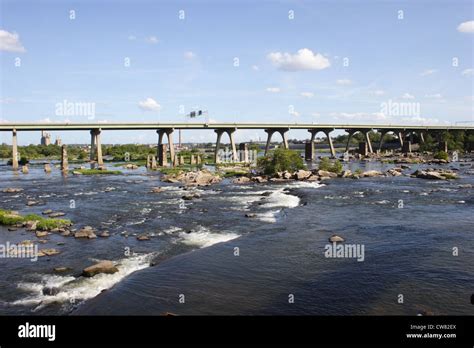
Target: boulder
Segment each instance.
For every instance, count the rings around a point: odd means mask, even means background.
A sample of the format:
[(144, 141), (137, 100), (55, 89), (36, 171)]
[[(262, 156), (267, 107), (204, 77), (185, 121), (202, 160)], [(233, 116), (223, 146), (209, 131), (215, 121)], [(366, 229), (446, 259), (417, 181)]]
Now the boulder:
[(28, 166), (22, 166), (22, 170), (21, 170), (23, 174), (27, 174), (29, 173), (29, 169)]
[(60, 273), (68, 271), (70, 269), (67, 267), (57, 267), (53, 269), (54, 271), (55, 272)]
[(245, 184), (250, 182), (251, 181), (250, 178), (249, 178), (245, 176), (240, 176), (242, 177), (239, 177), (233, 180), (233, 183), (236, 184)]
[(72, 174), (75, 175), (84, 175), (79, 171), (73, 171)]
[(335, 173), (323, 170), (318, 170), (317, 172), (317, 176), (318, 175), (323, 178), (323, 177), (328, 178), (333, 178), (337, 177), (337, 174)]
[(371, 171), (366, 171), (361, 174), (362, 177), (374, 177), (383, 175), (382, 172), (374, 170), (369, 170)]
[(18, 193), (23, 191), (23, 189), (21, 188), (7, 188), (2, 191), (5, 193)]
[(348, 178), (352, 176), (353, 174), (351, 170), (345, 170), (341, 172), (341, 177), (344, 178)]
[(140, 235), (139, 234), (136, 238), (138, 239), (136, 240), (142, 241), (146, 241), (150, 240), (150, 237), (148, 235), (144, 234)]
[(45, 164), (44, 167), (44, 171), (47, 173), (51, 173), (51, 165), (49, 164)]
[(48, 215), (54, 212), (53, 211), (52, 209), (48, 209), (42, 212), (43, 215)]
[(118, 272), (118, 268), (116, 267), (112, 261), (102, 261), (100, 262), (95, 264), (84, 269), (82, 273), (83, 276), (88, 277), (92, 277), (99, 273), (112, 274)]
[(245, 217), (249, 218), (253, 218), (257, 216), (257, 214), (253, 213), (247, 213), (246, 212)]
[(401, 176), (402, 174), (399, 170), (398, 172), (394, 167), (394, 169), (390, 169), (387, 171), (387, 175), (388, 174), (392, 176)]
[(149, 192), (155, 193), (159, 193), (163, 191), (164, 190), (160, 187), (152, 187), (151, 191)]
[(76, 238), (84, 238), (93, 239), (97, 237), (92, 227), (90, 226), (86, 226), (74, 234), (75, 239)]
[(345, 240), (345, 239), (337, 235), (334, 235), (329, 238), (329, 241), (333, 243), (344, 242)]
[(260, 176), (255, 176), (254, 178), (253, 176), (251, 180), (254, 182), (261, 183), (263, 183), (268, 181), (267, 178)]
[(294, 175), (294, 179), (299, 180), (304, 180), (308, 178), (312, 175), (311, 171), (302, 170), (298, 170)]
[(49, 235), (49, 233), (45, 231), (36, 231), (36, 237), (40, 238), (43, 237), (47, 237), (45, 236)]
[(37, 228), (38, 221), (27, 221), (24, 226), (25, 226), (25, 228), (29, 231), (35, 231)]

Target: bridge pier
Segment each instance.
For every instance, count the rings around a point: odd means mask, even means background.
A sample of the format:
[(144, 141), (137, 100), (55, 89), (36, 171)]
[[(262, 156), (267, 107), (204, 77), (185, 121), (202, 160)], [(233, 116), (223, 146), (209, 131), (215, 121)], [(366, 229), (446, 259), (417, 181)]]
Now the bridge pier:
[(383, 140), (385, 136), (388, 132), (389, 131), (381, 131), (380, 134), (381, 134), (379, 143), (378, 150), (381, 151), (382, 149), (383, 144)]
[(364, 132), (365, 138), (366, 140), (368, 153), (373, 153), (372, 142), (371, 144), (370, 135), (369, 137), (370, 130), (368, 130)]
[(239, 152), (240, 156), (239, 161), (245, 163), (249, 163), (249, 151), (248, 144), (246, 143), (240, 143), (239, 146)]
[(349, 151), (350, 141), (352, 138), (352, 137), (355, 133), (355, 131), (353, 130), (346, 130), (347, 133), (348, 131), (348, 136), (345, 152), (348, 152)]
[[(173, 166), (177, 165), (176, 164), (175, 157), (175, 151), (174, 147), (172, 133), (173, 135), (174, 130), (173, 128), (169, 128), (167, 129), (159, 129), (157, 130), (158, 136), (158, 152), (157, 156), (159, 160), (160, 156), (164, 156), (166, 160), (162, 161), (158, 161), (160, 166), (167, 165), (167, 152), (167, 147), (169, 147), (170, 157), (172, 165)], [(166, 134), (168, 141), (168, 146), (162, 147), (160, 148), (161, 145), (165, 145), (163, 143), (163, 139), (165, 134)], [(162, 152), (164, 147), (165, 151), (164, 155), (163, 154)], [(164, 163), (166, 164), (161, 164)]]
[(425, 143), (425, 133), (426, 132), (422, 131), (418, 133), (420, 134), (419, 135), (420, 143)]
[(95, 165), (96, 162), (98, 167), (99, 168), (103, 168), (104, 163), (103, 160), (102, 154), (101, 139), (100, 135), (102, 130), (98, 129), (94, 129), (90, 131), (91, 137), (90, 162), (91, 160), (91, 169), (94, 169)]
[(399, 131), (397, 134), (398, 138), (399, 138), (400, 148), (403, 149), (404, 137), (405, 135), (403, 131)]
[(215, 149), (215, 153), (214, 157), (215, 163), (219, 163), (220, 162), (219, 153), (221, 143), (222, 135), (225, 133), (227, 133), (229, 137), (232, 153), (232, 158), (234, 162), (238, 162), (238, 158), (235, 141), (234, 140), (233, 134), (236, 130), (236, 128), (224, 128), (222, 129), (215, 129), (215, 133), (217, 134), (217, 137)]
[(13, 129), (12, 136), (12, 167), (15, 171), (19, 169), (18, 156), (18, 148), (17, 137), (17, 133), (16, 129)]
[(68, 171), (68, 160), (67, 149), (66, 145), (62, 145), (61, 152), (61, 164), (60, 166), (63, 173)]
[(285, 128), (286, 129), (265, 129), (264, 131), (268, 134), (267, 137), (267, 141), (265, 149), (265, 155), (268, 153), (271, 141), (271, 139), (274, 133), (277, 132), (281, 134), (283, 142), (283, 146), (286, 150), (287, 149), (289, 148), (286, 133), (289, 129)]
[(330, 132), (332, 131), (325, 131), (325, 133), (327, 137), (328, 144), (330, 149), (331, 155), (332, 158), (336, 158), (336, 154), (332, 139), (330, 136)]

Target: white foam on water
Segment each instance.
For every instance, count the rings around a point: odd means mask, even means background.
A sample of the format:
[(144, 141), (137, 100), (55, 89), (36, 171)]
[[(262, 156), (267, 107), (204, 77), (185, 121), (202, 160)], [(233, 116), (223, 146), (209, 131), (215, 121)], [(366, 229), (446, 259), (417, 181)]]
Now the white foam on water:
[(240, 237), (240, 235), (235, 233), (228, 232), (214, 233), (205, 227), (201, 226), (198, 231), (194, 231), (190, 233), (182, 232), (179, 233), (179, 237), (181, 238), (181, 242), (188, 245), (193, 245), (198, 246), (201, 248), (205, 248), (211, 246), (215, 244), (229, 241)]
[[(35, 283), (31, 282), (18, 283), (18, 288), (32, 293), (26, 297), (9, 303), (13, 305), (36, 306), (34, 310), (35, 311), (53, 303), (75, 303), (95, 297), (103, 291), (110, 288), (135, 271), (143, 269), (148, 267), (153, 254), (136, 255), (117, 261), (117, 267), (119, 271), (113, 274), (98, 274), (91, 278), (53, 275), (43, 275), (40, 281)], [(59, 292), (54, 295), (43, 295), (43, 289), (45, 287), (58, 288)]]
[(291, 188), (319, 188), (327, 185), (319, 183), (318, 182), (304, 181), (296, 181), (286, 185), (286, 187)]
[(270, 208), (275, 207), (282, 207), (293, 208), (298, 206), (300, 202), (300, 198), (298, 197), (284, 192), (284, 189), (280, 189), (273, 192), (267, 197), (266, 202), (262, 207)]
[(260, 221), (271, 223), (275, 223), (277, 219), (277, 215), (281, 212), (281, 209), (277, 210), (273, 210), (262, 213), (257, 214), (256, 218), (257, 217)]

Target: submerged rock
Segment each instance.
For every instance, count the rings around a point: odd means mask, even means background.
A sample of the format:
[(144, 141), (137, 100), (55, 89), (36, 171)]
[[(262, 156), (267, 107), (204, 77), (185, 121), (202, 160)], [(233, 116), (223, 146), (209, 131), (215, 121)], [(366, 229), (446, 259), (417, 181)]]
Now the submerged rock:
[(244, 176), (240, 176), (242, 177), (239, 177), (233, 180), (233, 183), (236, 184), (245, 184), (251, 182), (250, 178)]
[(146, 241), (150, 240), (150, 237), (148, 235), (144, 234), (140, 235), (139, 234), (136, 238), (138, 239), (136, 240), (142, 241)]
[(38, 257), (49, 256), (57, 255), (61, 252), (55, 249), (51, 248), (52, 249), (43, 249), (39, 250), (38, 255)]

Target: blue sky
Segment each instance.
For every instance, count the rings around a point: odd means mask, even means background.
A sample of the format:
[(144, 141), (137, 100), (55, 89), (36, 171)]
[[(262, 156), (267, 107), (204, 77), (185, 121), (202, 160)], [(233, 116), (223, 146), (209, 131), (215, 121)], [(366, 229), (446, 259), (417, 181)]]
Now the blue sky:
[[(208, 111), (210, 121), (223, 122), (390, 123), (438, 124), (473, 121), (473, 60), (474, 18), (473, 1), (169, 1), (24, 1), (1, 0), (0, 43), (1, 67), (0, 122), (62, 122), (92, 122), (89, 115), (76, 114), (64, 116), (57, 112), (58, 103), (94, 103), (93, 122), (191, 121), (184, 115), (197, 107)], [(152, 132), (105, 132), (102, 142), (156, 142), (156, 135)], [(417, 103), (420, 112), (383, 112), (382, 103)], [(190, 131), (183, 134), (186, 141), (214, 141), (214, 133)], [(68, 142), (88, 142), (88, 134), (53, 132)], [(264, 138), (264, 132), (240, 130), (236, 135), (237, 141)], [(307, 132), (291, 131), (290, 137), (307, 138)], [(30, 135), (19, 138), (22, 144), (37, 141)], [(0, 141), (10, 142), (10, 135), (0, 134)], [(179, 18), (180, 10), (184, 11), (184, 19)], [(76, 19), (69, 18), (73, 10)]]

